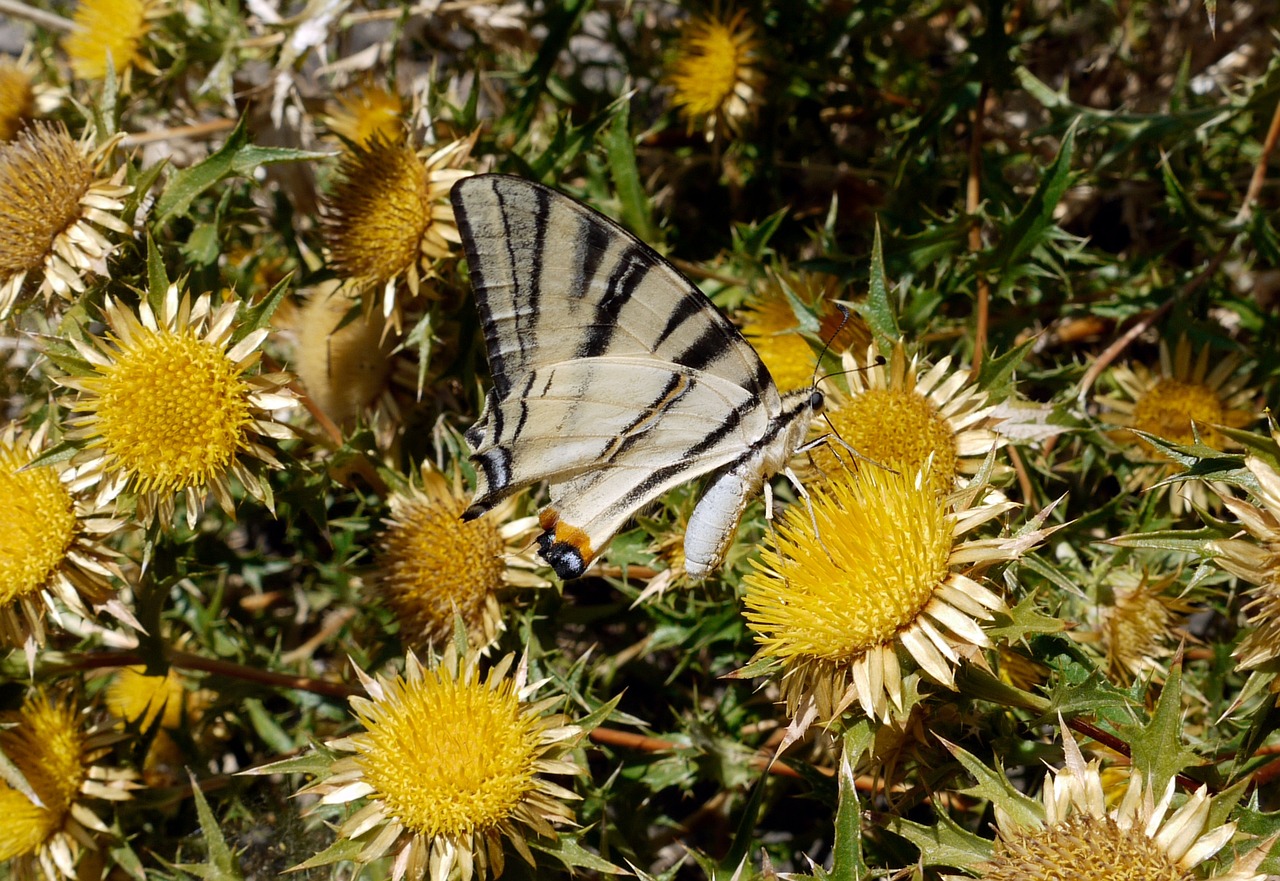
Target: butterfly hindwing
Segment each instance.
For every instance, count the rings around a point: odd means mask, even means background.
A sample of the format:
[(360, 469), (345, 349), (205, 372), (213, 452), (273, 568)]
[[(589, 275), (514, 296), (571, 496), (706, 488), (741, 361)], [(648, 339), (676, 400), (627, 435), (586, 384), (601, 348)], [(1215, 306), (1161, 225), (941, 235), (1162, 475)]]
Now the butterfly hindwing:
[[(803, 421), (801, 438), (810, 416), (784, 403), (763, 363), (732, 325), (699, 290), (653, 250), (598, 213), (542, 185), (503, 175), (478, 175), (459, 182), (451, 194), (468, 261), (494, 384), (481, 417), (466, 434), (477, 466), (477, 494), (466, 516), (475, 518), (512, 493), (540, 480), (548, 482), (551, 502), (542, 512), (541, 552), (562, 577), (578, 576), (632, 514), (673, 486), (714, 470), (739, 471), (738, 483), (720, 481), (720, 486), (760, 487), (765, 462), (784, 460), (797, 443), (791, 423)], [(723, 506), (708, 534), (721, 535), (706, 565), (716, 565), (746, 502)]]

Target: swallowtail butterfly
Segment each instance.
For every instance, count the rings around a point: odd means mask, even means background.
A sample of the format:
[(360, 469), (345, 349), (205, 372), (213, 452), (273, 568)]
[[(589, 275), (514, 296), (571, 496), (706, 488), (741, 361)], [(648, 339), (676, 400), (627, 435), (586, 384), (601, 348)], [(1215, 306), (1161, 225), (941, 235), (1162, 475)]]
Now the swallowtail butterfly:
[(480, 418), (465, 434), (477, 470), (478, 492), (463, 518), (473, 520), (510, 495), (540, 480), (548, 482), (550, 503), (540, 512), (540, 553), (563, 579), (579, 577), (632, 515), (672, 487), (709, 473), (713, 475), (688, 521), (684, 545), (687, 576), (703, 579), (721, 565), (748, 503), (804, 442), (812, 419), (822, 409), (823, 395), (815, 388), (781, 394), (759, 356), (710, 300), (671, 264), (616, 223), (566, 195), (516, 177), (488, 174), (469, 177), (455, 184), (451, 196), (470, 271), (493, 382)]

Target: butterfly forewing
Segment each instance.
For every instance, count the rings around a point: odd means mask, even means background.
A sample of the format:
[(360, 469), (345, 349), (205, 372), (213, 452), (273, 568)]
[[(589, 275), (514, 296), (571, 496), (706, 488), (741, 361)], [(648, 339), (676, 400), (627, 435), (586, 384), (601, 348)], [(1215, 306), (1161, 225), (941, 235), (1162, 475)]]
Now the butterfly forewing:
[[(706, 473), (758, 460), (762, 445), (781, 443), (782, 399), (759, 357), (704, 295), (659, 255), (610, 220), (571, 199), (532, 182), (502, 175), (480, 175), (458, 182), (451, 194), (468, 261), (494, 384), (480, 420), (466, 433), (477, 467), (477, 494), (467, 516), (476, 517), (513, 492), (543, 479), (549, 483), (551, 503), (542, 513), (542, 553), (564, 578), (578, 575), (633, 513), (671, 487)], [(754, 486), (768, 475), (754, 474)]]

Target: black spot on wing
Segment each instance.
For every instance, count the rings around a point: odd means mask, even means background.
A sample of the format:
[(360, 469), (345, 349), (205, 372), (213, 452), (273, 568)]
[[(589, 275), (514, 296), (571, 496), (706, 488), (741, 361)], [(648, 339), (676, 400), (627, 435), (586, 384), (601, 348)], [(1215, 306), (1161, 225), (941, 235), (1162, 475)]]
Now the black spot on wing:
[(563, 581), (580, 577), (585, 572), (586, 564), (580, 551), (570, 543), (554, 541), (554, 530), (546, 530), (538, 537), (539, 553)]
[(605, 354), (616, 331), (619, 314), (654, 265), (652, 253), (649, 249), (633, 241), (621, 254), (609, 277), (605, 294), (597, 305), (593, 323), (588, 329), (586, 338), (578, 349), (577, 355), (582, 358), (595, 357)]
[(485, 493), (474, 499), (472, 504), (463, 515), (464, 520), (475, 519), (511, 493), (511, 454), (506, 448), (498, 447), (470, 458), (482, 470), (485, 480)]
[[(688, 320), (697, 315), (707, 315), (708, 311), (716, 309), (705, 296), (697, 292), (691, 292), (684, 295), (669, 318), (667, 323), (654, 344), (655, 350), (662, 346), (664, 342)], [(717, 320), (719, 316), (718, 311), (709, 316), (712, 320)]]
[(724, 329), (713, 323), (707, 325), (697, 337), (677, 356), (672, 360), (676, 363), (694, 370), (703, 370), (723, 353), (726, 347), (732, 344), (726, 337)]
[(579, 234), (577, 239), (576, 254), (579, 265), (578, 274), (569, 290), (570, 296), (576, 299), (583, 299), (591, 289), (607, 251), (610, 240), (610, 230), (591, 216), (581, 216), (579, 220)]

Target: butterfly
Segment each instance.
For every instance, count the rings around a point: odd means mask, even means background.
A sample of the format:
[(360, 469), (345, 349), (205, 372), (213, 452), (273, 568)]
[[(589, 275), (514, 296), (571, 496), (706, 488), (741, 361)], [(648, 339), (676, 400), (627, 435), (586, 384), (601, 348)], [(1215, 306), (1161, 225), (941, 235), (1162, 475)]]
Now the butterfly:
[(749, 502), (804, 444), (811, 422), (824, 403), (817, 387), (781, 394), (760, 357), (714, 304), (670, 263), (615, 222), (566, 195), (516, 176), (485, 174), (465, 178), (453, 186), (451, 198), (468, 263), (493, 383), (478, 421), (465, 434), (477, 470), (477, 492), (463, 519), (476, 519), (512, 493), (546, 480), (550, 502), (539, 514), (539, 552), (563, 580), (581, 576), (630, 517), (671, 488), (703, 475), (713, 474), (688, 521), (684, 538), (685, 574), (703, 580), (721, 565)]

